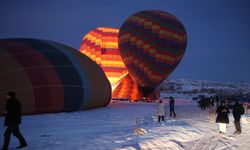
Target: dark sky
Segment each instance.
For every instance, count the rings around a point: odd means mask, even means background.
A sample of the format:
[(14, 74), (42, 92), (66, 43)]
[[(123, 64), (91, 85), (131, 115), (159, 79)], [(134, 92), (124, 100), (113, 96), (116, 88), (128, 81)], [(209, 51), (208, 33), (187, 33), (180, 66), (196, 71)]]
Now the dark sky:
[(165, 11), (175, 15), (184, 25), (188, 34), (188, 46), (183, 59), (175, 71), (171, 74), (170, 78), (175, 79), (197, 79), (221, 81), (245, 81), (250, 82), (250, 0), (22, 0), (0, 0), (0, 38), (4, 38), (25, 37), (51, 40), (63, 43), (78, 49), (80, 45), (82, 37), (89, 31), (97, 27), (103, 26), (107, 26), (119, 28), (127, 17), (138, 11), (155, 9)]

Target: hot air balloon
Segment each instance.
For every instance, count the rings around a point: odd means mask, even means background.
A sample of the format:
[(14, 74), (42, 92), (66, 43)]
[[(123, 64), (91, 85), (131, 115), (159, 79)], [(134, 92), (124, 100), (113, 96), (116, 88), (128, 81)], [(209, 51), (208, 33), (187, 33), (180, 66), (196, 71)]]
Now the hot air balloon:
[[(34, 39), (0, 39), (0, 95), (3, 96), (9, 91), (15, 91), (22, 105), (24, 114), (44, 113), (51, 112), (71, 111), (83, 109), (87, 109), (105, 106), (109, 104), (111, 97), (111, 86), (102, 69), (94, 62), (92, 60), (75, 49), (65, 45), (51, 41)], [(2, 100), (0, 106), (0, 112), (3, 112), (4, 101)], [(5, 97), (0, 97), (2, 99)]]
[(121, 79), (127, 74), (127, 70), (121, 58), (118, 46), (118, 34), (119, 30), (115, 28), (107, 27), (101, 27), (94, 29), (89, 32), (83, 37), (82, 42), (80, 47), (80, 51), (101, 66), (111, 84), (113, 89), (117, 86)]
[(159, 99), (159, 95), (160, 95), (158, 90), (157, 89), (152, 92), (148, 97), (144, 97), (143, 93), (139, 90), (137, 86), (128, 73), (121, 81), (117, 87), (113, 90), (112, 94), (112, 98), (126, 98), (130, 100), (131, 101), (138, 101), (143, 100), (150, 101), (154, 101)]
[(143, 95), (142, 94), (137, 87), (137, 86), (133, 81), (129, 75), (128, 73), (121, 81), (117, 87), (113, 90), (112, 94), (112, 98), (126, 98), (130, 100), (135, 101), (141, 99), (142, 99)]
[(187, 44), (187, 36), (186, 31), (183, 25), (176, 17), (169, 13), (157, 10), (147, 10), (138, 12), (130, 16), (123, 24), (120, 29), (119, 34), (119, 47), (121, 56), (130, 75), (133, 80), (137, 85), (140, 90), (142, 91), (144, 96), (148, 96), (164, 79), (168, 77), (173, 70), (174, 70), (181, 60), (184, 54)]

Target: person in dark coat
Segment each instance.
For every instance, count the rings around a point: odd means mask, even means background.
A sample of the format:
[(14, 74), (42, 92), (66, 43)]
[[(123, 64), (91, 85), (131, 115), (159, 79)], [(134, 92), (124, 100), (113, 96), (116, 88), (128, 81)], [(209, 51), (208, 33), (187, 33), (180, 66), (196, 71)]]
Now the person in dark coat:
[(226, 131), (227, 124), (229, 124), (229, 120), (228, 116), (229, 110), (226, 106), (226, 102), (225, 101), (221, 101), (221, 103), (219, 107), (218, 107), (216, 111), (218, 115), (217, 114), (216, 123), (219, 123), (219, 127), (220, 133), (225, 133)]
[(175, 105), (175, 101), (173, 97), (171, 96), (170, 95), (170, 100), (169, 104), (170, 110), (170, 117), (172, 117), (172, 113), (174, 117), (176, 117), (175, 110), (174, 111)]
[(216, 106), (218, 109), (219, 105), (220, 100), (218, 96), (216, 96), (215, 100), (216, 98)]
[(199, 102), (199, 104), (201, 108), (201, 110), (206, 110), (206, 103), (207, 103), (205, 98), (203, 96)]
[(16, 148), (19, 149), (27, 146), (27, 144), (24, 138), (20, 132), (19, 129), (19, 124), (21, 124), (21, 107), (20, 103), (16, 98), (16, 96), (15, 92), (11, 91), (7, 93), (6, 98), (5, 115), (4, 127), (5, 126), (7, 126), (7, 128), (4, 134), (4, 144), (2, 150), (7, 150), (9, 145), (11, 133), (13, 133), (14, 136), (17, 137), (20, 143), (20, 146)]
[(236, 130), (235, 132), (236, 134), (240, 134), (241, 132), (241, 127), (240, 123), (241, 115), (245, 114), (244, 113), (244, 109), (242, 105), (236, 100), (235, 99), (235, 104), (233, 106), (233, 112), (234, 122)]

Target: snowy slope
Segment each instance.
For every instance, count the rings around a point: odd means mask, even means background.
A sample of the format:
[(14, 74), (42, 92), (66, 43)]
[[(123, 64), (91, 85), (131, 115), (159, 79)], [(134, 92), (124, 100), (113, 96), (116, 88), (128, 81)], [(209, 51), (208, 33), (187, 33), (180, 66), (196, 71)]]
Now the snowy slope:
[(207, 92), (215, 93), (219, 93), (223, 92), (233, 94), (238, 94), (239, 92), (242, 94), (250, 94), (250, 83), (246, 82), (229, 82), (213, 81), (201, 80), (181, 79), (176, 80), (172, 79), (171, 80), (167, 79), (160, 84), (158, 88), (159, 88), (161, 92), (167, 91), (174, 92), (182, 93), (185, 92), (193, 93), (196, 92), (200, 93), (204, 92), (209, 93)]
[[(250, 123), (244, 119), (243, 129), (243, 133), (235, 137), (233, 134), (234, 129), (232, 116), (230, 114), (230, 123), (227, 134), (223, 135), (219, 135), (217, 124), (213, 123), (209, 123), (208, 116), (208, 111), (202, 111), (198, 108), (196, 103), (179, 103), (176, 107), (177, 118), (171, 119), (168, 117), (164, 124), (159, 123), (155, 121), (155, 117), (157, 105), (153, 103), (133, 103), (119, 102), (110, 105), (107, 107), (93, 110), (69, 113), (47, 114), (42, 115), (26, 116), (23, 117), (23, 124), (21, 125), (21, 129), (29, 145), (25, 150), (117, 150), (121, 149), (126, 150), (135, 150), (139, 149), (146, 150), (158, 150), (162, 149), (167, 150), (203, 150), (214, 149), (218, 150), (227, 149), (235, 149), (246, 150), (250, 149)], [(10, 145), (10, 149), (14, 149), (18, 145), (18, 141), (12, 137)], [(144, 129), (146, 133), (142, 135), (135, 134), (134, 130), (139, 127)], [(3, 138), (3, 133), (5, 128), (1, 126), (0, 129), (0, 143), (2, 146)], [(166, 105), (165, 108), (166, 116), (168, 116), (168, 105)], [(1, 116), (0, 120), (0, 124), (3, 124), (3, 119)], [(141, 123), (136, 126), (136, 121)], [(190, 102), (188, 99), (186, 102)]]

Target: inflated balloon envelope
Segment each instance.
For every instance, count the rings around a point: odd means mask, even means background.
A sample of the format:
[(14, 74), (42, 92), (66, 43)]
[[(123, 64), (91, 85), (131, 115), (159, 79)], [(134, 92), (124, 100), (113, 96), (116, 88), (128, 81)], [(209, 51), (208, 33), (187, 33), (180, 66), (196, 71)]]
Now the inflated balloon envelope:
[[(111, 97), (111, 86), (102, 69), (94, 62), (92, 60), (75, 49), (60, 43), (46, 40), (36, 39), (17, 38), (13, 39), (0, 39), (0, 98), (3, 99), (3, 96), (9, 91), (15, 91), (22, 105), (22, 110), (24, 114), (31, 114), (55, 112), (70, 111), (75, 111), (100, 107), (103, 107), (109, 104)], [(4, 109), (4, 100), (0, 101), (0, 116)]]
[(112, 86), (113, 91), (115, 88), (119, 83), (122, 78), (127, 74), (127, 70), (120, 55), (119, 49), (118, 46), (118, 35), (119, 29), (114, 28), (110, 27), (99, 27), (95, 29), (94, 29), (89, 32), (83, 37), (82, 42), (80, 48), (80, 52), (81, 52), (90, 58), (94, 61), (102, 68), (110, 82)]
[[(118, 45), (118, 37), (119, 29), (111, 27), (99, 27), (90, 31), (83, 37), (81, 45), (79, 50), (98, 64), (102, 69), (109, 80), (112, 86), (112, 97), (116, 99), (117, 98), (125, 98), (129, 99), (133, 101), (139, 100), (143, 98), (143, 94), (138, 88), (129, 75), (127, 70), (121, 57)], [(153, 99), (157, 99), (155, 94), (159, 93), (157, 91), (152, 94), (147, 98)]]
[(179, 63), (184, 55), (187, 44), (187, 36), (186, 31), (183, 25), (176, 17), (169, 13), (157, 10), (147, 10), (138, 12), (130, 16), (124, 23), (121, 27), (119, 33), (119, 47), (121, 56), (133, 80), (139, 88), (143, 93), (145, 97), (149, 95), (163, 80), (169, 76)]

